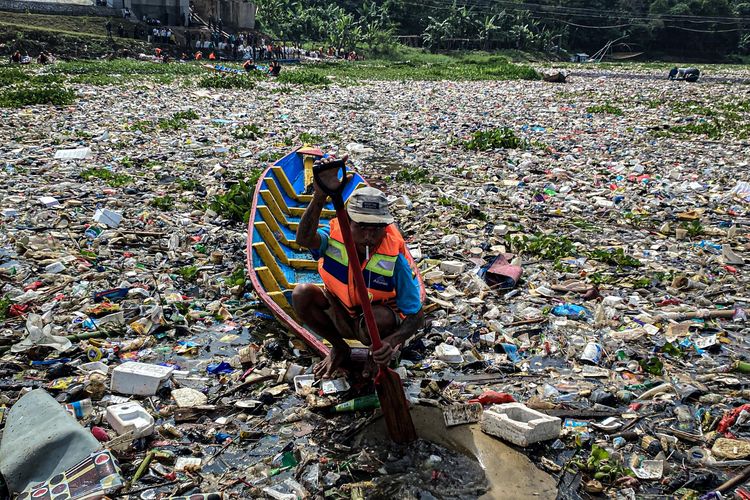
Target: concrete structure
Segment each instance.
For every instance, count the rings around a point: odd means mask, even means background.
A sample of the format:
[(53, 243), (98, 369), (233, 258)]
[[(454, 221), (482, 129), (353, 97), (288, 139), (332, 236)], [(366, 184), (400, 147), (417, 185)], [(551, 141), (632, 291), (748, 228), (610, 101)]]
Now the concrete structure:
[(116, 8), (128, 8), (137, 19), (142, 20), (144, 15), (151, 18), (160, 20), (162, 24), (173, 26), (185, 26), (186, 15), (189, 11), (189, 0), (107, 0), (109, 6)]
[(255, 25), (255, 19), (257, 8), (254, 3), (241, 0), (194, 0), (195, 9), (198, 15), (207, 20), (211, 17), (221, 18), (224, 26), (231, 27), (235, 27), (239, 29), (254, 29)]
[(559, 436), (561, 429), (561, 418), (550, 416), (528, 408), (521, 403), (506, 403), (508, 404), (494, 405), (482, 413), (481, 431), (501, 438), (519, 446), (525, 447), (537, 442), (555, 439)]

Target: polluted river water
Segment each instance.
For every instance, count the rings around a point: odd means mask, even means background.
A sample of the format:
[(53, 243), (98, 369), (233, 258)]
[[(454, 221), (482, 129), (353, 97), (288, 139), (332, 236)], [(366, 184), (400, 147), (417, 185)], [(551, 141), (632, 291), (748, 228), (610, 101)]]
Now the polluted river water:
[[(533, 497), (541, 499), (554, 499), (557, 494), (556, 482), (553, 477), (537, 468), (524, 454), (493, 437), (482, 432), (478, 423), (446, 428), (441, 410), (437, 408), (419, 406), (413, 408), (411, 413), (419, 438), (418, 444), (410, 445), (406, 456), (419, 456), (422, 449), (436, 449), (441, 453), (441, 460), (448, 463), (442, 469), (465, 484), (477, 480), (476, 475), (478, 469), (484, 473), (484, 488), (477, 486), (474, 492), (482, 490), (477, 496), (468, 490), (459, 492), (457, 487), (452, 494), (442, 487), (440, 498), (479, 498), (483, 500)], [(384, 419), (379, 419), (364, 429), (355, 441), (356, 446), (371, 444), (389, 446)], [(402, 480), (400, 493), (426, 492), (424, 485), (412, 484)], [(430, 456), (422, 466), (431, 469), (440, 469), (431, 463)], [(457, 458), (455, 454), (462, 455), (464, 459)], [(425, 498), (418, 493), (417, 498)]]
[[(76, 105), (4, 110), (0, 176), (3, 183), (0, 266), (5, 319), (0, 339), (0, 414), (5, 413), (5, 436), (14, 435), (6, 421), (30, 388), (48, 390), (58, 406), (88, 403), (91, 414), (76, 417), (81, 431), (93, 433), (120, 463), (120, 477), (131, 486), (117, 495), (145, 499), (196, 493), (243, 498), (303, 496), (358, 498), (388, 492), (399, 474), (423, 489), (425, 499), (465, 484), (465, 497), (552, 498), (555, 480), (573, 497), (602, 491), (628, 499), (641, 495), (696, 496), (713, 490), (744, 467), (750, 433), (739, 415), (748, 403), (747, 268), (750, 195), (747, 88), (713, 80), (749, 81), (746, 68), (712, 68), (695, 86), (668, 81), (662, 69), (646, 69), (649, 78), (597, 68), (576, 70), (565, 85), (540, 82), (377, 82), (321, 88), (283, 87), (275, 80), (261, 82), (250, 92), (198, 88), (195, 81), (98, 86), (75, 83)], [(325, 410), (368, 392), (357, 386), (331, 394), (299, 394), (288, 373), (308, 373), (317, 360), (299, 339), (289, 339), (258, 299), (244, 272), (246, 225), (233, 200), (261, 169), (304, 142), (340, 156), (349, 154), (353, 169), (392, 198), (394, 215), (426, 278), (430, 325), (404, 348), (400, 365), (423, 440), (399, 456), (390, 445), (357, 446), (347, 437), (374, 414), (371, 410), (329, 416)], [(520, 403), (564, 420), (560, 437), (521, 450), (484, 435), (475, 424), (445, 430), (439, 411), (419, 406), (464, 404), (489, 389), (511, 395)], [(114, 370), (131, 361), (174, 368), (171, 380), (151, 396), (113, 393)], [(109, 405), (136, 402), (155, 419), (152, 435), (132, 441), (104, 419)], [(476, 269), (511, 251), (524, 274), (511, 291), (488, 285)], [(479, 147), (477, 139), (508, 140), (507, 127), (521, 142), (518, 147)], [(71, 335), (71, 344), (34, 345), (44, 326), (54, 336)], [(177, 396), (189, 388), (201, 393), (209, 404), (198, 404)], [(411, 477), (390, 467), (410, 458)], [(104, 224), (100, 208), (121, 217)], [(104, 366), (102, 372), (82, 370), (93, 362)], [(435, 473), (444, 481), (415, 481)], [(590, 346), (602, 348), (601, 356), (589, 356)]]

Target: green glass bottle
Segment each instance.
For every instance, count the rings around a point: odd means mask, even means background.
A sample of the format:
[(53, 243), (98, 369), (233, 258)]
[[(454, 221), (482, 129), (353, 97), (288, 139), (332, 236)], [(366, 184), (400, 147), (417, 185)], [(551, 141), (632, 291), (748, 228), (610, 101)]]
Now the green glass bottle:
[(380, 407), (379, 400), (377, 394), (372, 394), (366, 396), (358, 397), (335, 406), (335, 412), (343, 412), (363, 410), (378, 408)]

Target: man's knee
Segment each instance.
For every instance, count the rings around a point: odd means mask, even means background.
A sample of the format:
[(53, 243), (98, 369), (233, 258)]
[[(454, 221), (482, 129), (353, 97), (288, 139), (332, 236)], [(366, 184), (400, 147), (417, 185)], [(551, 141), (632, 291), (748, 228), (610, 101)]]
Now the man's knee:
[(312, 307), (324, 307), (325, 297), (320, 289), (317, 285), (306, 283), (308, 284), (299, 284), (292, 290), (292, 304), (295, 310), (299, 313)]
[(386, 336), (394, 332), (397, 326), (397, 323), (395, 313), (392, 309), (386, 306), (377, 305), (373, 305), (373, 314), (381, 336)]

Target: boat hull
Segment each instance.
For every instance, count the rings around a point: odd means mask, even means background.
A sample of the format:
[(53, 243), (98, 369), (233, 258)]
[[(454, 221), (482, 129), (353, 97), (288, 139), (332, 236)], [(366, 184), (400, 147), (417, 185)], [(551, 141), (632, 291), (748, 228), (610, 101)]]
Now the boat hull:
[[(249, 278), (259, 298), (282, 323), (296, 336), (320, 355), (326, 355), (329, 348), (321, 338), (302, 325), (294, 312), (291, 301), (292, 290), (298, 283), (313, 283), (322, 286), (322, 281), (317, 269), (317, 263), (307, 249), (296, 244), (296, 231), (302, 214), (312, 198), (312, 164), (323, 154), (318, 150), (307, 148), (298, 148), (266, 168), (257, 183), (248, 225), (247, 252), (247, 265)], [(356, 189), (367, 185), (366, 181), (356, 172), (349, 172), (352, 176), (342, 196), (346, 201)], [(320, 226), (328, 226), (335, 213), (333, 205), (329, 203), (324, 207), (320, 220)], [(424, 299), (424, 288), (422, 284), (422, 294)]]

